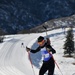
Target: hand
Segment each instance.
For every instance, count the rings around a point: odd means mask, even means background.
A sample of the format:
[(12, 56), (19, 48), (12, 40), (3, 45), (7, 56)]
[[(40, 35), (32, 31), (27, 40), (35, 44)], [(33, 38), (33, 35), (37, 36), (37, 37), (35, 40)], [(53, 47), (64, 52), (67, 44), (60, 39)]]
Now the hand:
[(50, 49), (48, 48), (46, 48), (49, 53), (50, 51)]
[(29, 49), (26, 45), (26, 50), (27, 52), (30, 51), (30, 47)]

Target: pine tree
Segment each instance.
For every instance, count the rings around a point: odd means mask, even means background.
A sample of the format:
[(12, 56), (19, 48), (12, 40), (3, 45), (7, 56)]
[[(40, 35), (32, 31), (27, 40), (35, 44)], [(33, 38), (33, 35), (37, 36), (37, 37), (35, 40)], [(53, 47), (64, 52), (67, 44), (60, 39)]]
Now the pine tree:
[(0, 27), (0, 43), (2, 43), (4, 38), (5, 33), (4, 33), (2, 29)]
[(74, 43), (73, 39), (74, 41), (73, 34), (73, 28), (71, 26), (67, 32), (66, 39), (64, 46), (64, 54), (69, 54), (70, 57), (71, 55), (74, 51)]

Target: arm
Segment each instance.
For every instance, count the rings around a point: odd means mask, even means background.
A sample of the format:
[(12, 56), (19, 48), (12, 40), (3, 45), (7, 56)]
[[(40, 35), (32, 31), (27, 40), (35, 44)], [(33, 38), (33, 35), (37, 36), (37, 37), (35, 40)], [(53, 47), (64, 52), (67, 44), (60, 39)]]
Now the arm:
[(40, 47), (38, 47), (38, 48), (34, 50), (27, 47), (26, 46), (26, 50), (32, 52), (30, 53), (35, 53), (39, 51), (40, 51)]
[(53, 49), (51, 45), (47, 45), (47, 50), (50, 52), (52, 52), (52, 54), (56, 53), (55, 49), (54, 48)]
[(35, 50), (31, 49), (30, 52), (35, 53), (39, 51), (40, 51), (40, 47), (39, 47)]

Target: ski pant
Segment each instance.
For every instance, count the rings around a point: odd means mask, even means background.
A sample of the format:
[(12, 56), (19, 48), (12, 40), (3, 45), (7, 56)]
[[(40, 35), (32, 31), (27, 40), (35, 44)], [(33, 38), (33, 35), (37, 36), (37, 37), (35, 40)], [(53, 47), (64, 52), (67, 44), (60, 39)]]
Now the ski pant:
[(48, 71), (48, 75), (53, 75), (54, 73), (55, 64), (53, 58), (49, 58), (51, 59), (47, 61), (43, 61), (42, 67), (41, 68), (39, 72), (39, 75), (44, 75), (46, 71)]

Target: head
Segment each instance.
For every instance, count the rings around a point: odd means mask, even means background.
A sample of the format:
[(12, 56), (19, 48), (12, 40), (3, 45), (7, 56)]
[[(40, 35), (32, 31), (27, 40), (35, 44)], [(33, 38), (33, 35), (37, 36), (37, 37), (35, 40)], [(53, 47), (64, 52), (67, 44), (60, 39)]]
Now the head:
[(43, 46), (45, 43), (44, 37), (40, 36), (39, 38), (38, 36), (38, 44), (41, 46)]

